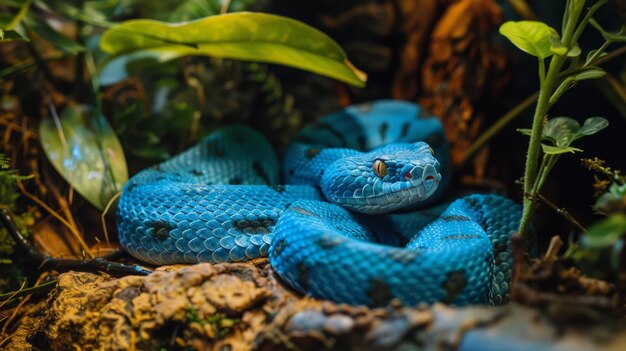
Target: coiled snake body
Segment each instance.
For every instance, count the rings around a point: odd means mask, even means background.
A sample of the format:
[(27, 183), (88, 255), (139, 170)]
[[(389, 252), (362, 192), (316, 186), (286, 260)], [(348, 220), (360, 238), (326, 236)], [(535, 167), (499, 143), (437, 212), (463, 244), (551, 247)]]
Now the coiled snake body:
[(446, 155), (448, 150), (441, 125), (436, 118), (423, 116), (420, 107), (406, 102), (380, 101), (371, 104), (357, 105), (325, 117), (302, 131), (287, 151), (282, 169), (286, 185), (280, 185), (280, 170), (276, 156), (265, 139), (249, 128), (238, 126), (224, 128), (210, 135), (191, 149), (157, 166), (138, 173), (124, 187), (118, 209), (118, 226), (121, 244), (135, 257), (154, 264), (209, 262), (236, 262), (267, 256), (276, 273), (294, 289), (313, 296), (352, 304), (383, 305), (395, 298), (406, 304), (441, 301), (460, 305), (469, 303), (500, 304), (508, 300), (511, 261), (509, 238), (518, 225), (521, 208), (508, 199), (493, 195), (471, 195), (429, 210), (414, 210), (437, 199), (449, 177)]

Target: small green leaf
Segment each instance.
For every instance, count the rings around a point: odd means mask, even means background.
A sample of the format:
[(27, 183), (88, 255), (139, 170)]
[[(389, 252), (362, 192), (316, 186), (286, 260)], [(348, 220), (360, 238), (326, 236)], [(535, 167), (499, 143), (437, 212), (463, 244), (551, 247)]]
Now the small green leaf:
[(550, 51), (554, 54), (560, 56), (565, 56), (568, 52), (568, 50), (566, 46), (562, 43), (558, 37), (550, 36), (549, 39), (551, 43)]
[(576, 44), (567, 52), (567, 56), (570, 57), (577, 57), (581, 55), (582, 51), (579, 45), (577, 44)]
[[(587, 55), (585, 63), (586, 62), (590, 62), (591, 58), (594, 56), (597, 51), (598, 50), (591, 50)], [(600, 58), (608, 54), (605, 52), (601, 52), (596, 59)]]
[(574, 80), (572, 77), (567, 77), (569, 78), (564, 79), (561, 83), (557, 88), (551, 97), (550, 96), (549, 102), (551, 105), (555, 103), (568, 89), (572, 87)]
[(499, 30), (501, 34), (508, 38), (516, 47), (534, 56), (544, 59), (552, 55), (552, 43), (559, 40), (559, 34), (555, 29), (542, 22), (536, 21), (508, 21), (501, 26)]
[(532, 129), (520, 128), (518, 128), (517, 131), (524, 135), (529, 136), (533, 135), (532, 134)]
[(542, 137), (553, 142), (556, 147), (567, 147), (573, 138), (575, 134), (580, 128), (580, 124), (574, 119), (567, 117), (555, 117), (548, 120), (544, 127)]
[(609, 122), (605, 118), (601, 117), (590, 117), (584, 121), (583, 125), (576, 132), (573, 139), (574, 140), (578, 139), (584, 136), (592, 135), (609, 126)]
[(45, 119), (40, 125), (39, 130), (42, 146), (48, 158), (58, 172), (86, 199), (97, 208), (102, 210), (114, 195), (120, 191), (128, 178), (127, 166), (122, 148), (116, 135), (104, 117), (100, 115), (94, 115), (91, 109), (85, 106), (68, 107), (59, 118), (60, 128), (58, 128), (52, 118)]
[(550, 98), (549, 101), (550, 104), (554, 104), (568, 89), (572, 87), (575, 82), (591, 79), (595, 79), (600, 78), (606, 75), (606, 71), (598, 67), (592, 66), (583, 71), (566, 78), (561, 83)]
[(542, 148), (544, 153), (554, 155), (566, 153), (572, 153), (579, 152), (583, 151), (583, 150), (569, 146), (552, 146), (544, 144), (542, 144)]
[(143, 60), (150, 58), (162, 62), (190, 55), (199, 55), (280, 64), (301, 69), (332, 78), (360, 87), (365, 85), (366, 75), (352, 65), (345, 53), (338, 44), (325, 34), (301, 22), (281, 16), (259, 13), (240, 12), (206, 17), (195, 21), (179, 23), (169, 23), (146, 19), (125, 21), (109, 29), (103, 34), (100, 44), (101, 48), (113, 58), (135, 53)]
[(576, 81), (579, 81), (591, 79), (595, 79), (600, 78), (606, 75), (606, 71), (598, 67), (593, 66), (571, 77)]
[(599, 248), (612, 246), (626, 234), (626, 215), (622, 214), (614, 214), (592, 225), (587, 232), (581, 238), (581, 244), (586, 247), (591, 248)]

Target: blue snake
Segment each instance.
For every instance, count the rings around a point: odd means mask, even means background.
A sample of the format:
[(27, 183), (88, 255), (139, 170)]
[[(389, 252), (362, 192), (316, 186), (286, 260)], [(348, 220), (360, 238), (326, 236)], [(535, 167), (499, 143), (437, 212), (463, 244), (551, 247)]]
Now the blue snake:
[(238, 262), (268, 256), (273, 269), (284, 282), (301, 293), (342, 303), (379, 306), (396, 299), (407, 305), (440, 301), (453, 304), (503, 304), (509, 299), (511, 260), (510, 234), (517, 228), (521, 214), (520, 206), (501, 196), (473, 194), (446, 204), (435, 205), (449, 180), (448, 147), (440, 120), (427, 115), (419, 106), (406, 102), (384, 100), (350, 107), (322, 118), (301, 131), (286, 151), (282, 168), (270, 144), (255, 131), (243, 126), (225, 127), (211, 134), (194, 147), (169, 160), (134, 175), (124, 187), (118, 207), (118, 227), (121, 245), (136, 258), (153, 264)]

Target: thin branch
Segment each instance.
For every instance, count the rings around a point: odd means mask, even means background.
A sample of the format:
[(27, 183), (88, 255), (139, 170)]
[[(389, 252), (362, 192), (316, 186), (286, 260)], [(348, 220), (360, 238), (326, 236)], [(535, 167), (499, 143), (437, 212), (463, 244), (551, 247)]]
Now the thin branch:
[(104, 258), (97, 258), (86, 260), (75, 260), (56, 258), (43, 254), (33, 247), (19, 231), (10, 213), (7, 209), (0, 209), (0, 220), (16, 243), (17, 247), (23, 251), (35, 262), (39, 263), (39, 268), (43, 270), (48, 270), (67, 271), (71, 270), (91, 272), (96, 271), (102, 271), (115, 276), (136, 275), (147, 275), (153, 271), (138, 265), (128, 265), (109, 261)]
[(562, 208), (560, 208), (553, 203), (549, 200), (539, 193), (536, 193), (537, 198), (538, 198), (556, 212), (561, 215), (573, 225), (580, 231), (583, 233), (587, 232), (587, 231), (584, 226), (581, 225), (566, 209)]

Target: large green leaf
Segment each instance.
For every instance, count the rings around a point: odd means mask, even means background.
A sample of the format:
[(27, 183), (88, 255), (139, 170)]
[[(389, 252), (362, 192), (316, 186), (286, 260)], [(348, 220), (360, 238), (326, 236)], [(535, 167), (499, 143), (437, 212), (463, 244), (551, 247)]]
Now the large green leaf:
[[(506, 37), (518, 48), (534, 56), (544, 59), (551, 56), (554, 50), (559, 52), (557, 47), (553, 48), (553, 42), (558, 42), (559, 36), (558, 32), (553, 28), (542, 22), (536, 21), (508, 21), (503, 24), (499, 30), (502, 35)], [(563, 55), (567, 53), (567, 48), (564, 48)]]
[(59, 128), (51, 117), (41, 122), (39, 130), (42, 146), (48, 158), (56, 169), (82, 196), (99, 209), (103, 209), (115, 194), (121, 190), (128, 177), (127, 166), (122, 148), (116, 135), (104, 117), (98, 114), (94, 114), (92, 110), (85, 106), (78, 106), (65, 109), (59, 118)]
[[(199, 55), (279, 64), (298, 68), (329, 77), (360, 87), (364, 87), (366, 75), (353, 66), (340, 46), (325, 34), (301, 22), (281, 16), (259, 13), (239, 12), (207, 17), (195, 21), (179, 23), (170, 23), (142, 19), (123, 22), (109, 29), (103, 34), (100, 44), (103, 50), (118, 60), (117, 64), (119, 69), (119, 60), (128, 61), (127, 55), (135, 55), (134, 59), (165, 61), (189, 55)], [(117, 73), (107, 69), (116, 65), (115, 59), (104, 66), (100, 75), (107, 82), (113, 81), (106, 78), (107, 74)]]

